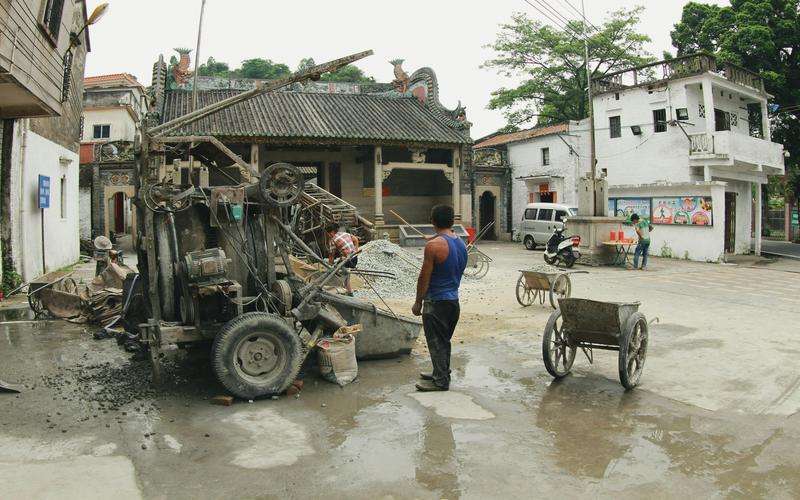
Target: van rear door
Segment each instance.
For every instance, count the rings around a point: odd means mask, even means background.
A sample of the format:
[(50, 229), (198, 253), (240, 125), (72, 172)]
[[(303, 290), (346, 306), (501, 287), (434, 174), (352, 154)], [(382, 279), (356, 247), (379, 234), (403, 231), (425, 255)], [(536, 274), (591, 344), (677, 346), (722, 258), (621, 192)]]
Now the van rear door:
[(522, 229), (523, 233), (527, 234), (535, 232), (535, 227), (538, 209), (534, 208), (527, 208), (524, 213), (523, 218), (522, 225)]

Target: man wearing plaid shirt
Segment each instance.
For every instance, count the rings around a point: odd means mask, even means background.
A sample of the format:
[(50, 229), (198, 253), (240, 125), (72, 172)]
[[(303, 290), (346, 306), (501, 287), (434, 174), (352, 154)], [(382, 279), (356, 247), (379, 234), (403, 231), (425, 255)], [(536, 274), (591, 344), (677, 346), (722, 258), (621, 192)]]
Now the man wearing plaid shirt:
[[(344, 231), (340, 230), (339, 224), (335, 223), (329, 223), (325, 228), (329, 241), (329, 262), (332, 266), (336, 257), (344, 258), (345, 259), (358, 250), (359, 244), (358, 238)], [(348, 296), (353, 296), (349, 272), (345, 278), (345, 285)], [(356, 269), (358, 257), (356, 256), (343, 266), (350, 269)]]

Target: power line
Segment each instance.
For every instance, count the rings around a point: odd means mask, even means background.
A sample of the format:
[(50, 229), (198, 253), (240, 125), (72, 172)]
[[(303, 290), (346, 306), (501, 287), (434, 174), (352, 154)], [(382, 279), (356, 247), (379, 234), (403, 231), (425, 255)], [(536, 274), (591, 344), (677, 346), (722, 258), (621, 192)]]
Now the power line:
[(583, 13), (571, 4), (570, 0), (559, 0), (560, 5), (564, 5), (565, 4), (581, 18), (584, 23), (590, 26), (599, 33), (602, 30), (598, 27), (586, 18)]
[(527, 4), (533, 8), (543, 16), (545, 17), (558, 28), (564, 31), (568, 35), (572, 38), (578, 41), (582, 41), (580, 34), (574, 31), (567, 25), (561, 23), (555, 19), (539, 6), (535, 5), (529, 0), (522, 0)]

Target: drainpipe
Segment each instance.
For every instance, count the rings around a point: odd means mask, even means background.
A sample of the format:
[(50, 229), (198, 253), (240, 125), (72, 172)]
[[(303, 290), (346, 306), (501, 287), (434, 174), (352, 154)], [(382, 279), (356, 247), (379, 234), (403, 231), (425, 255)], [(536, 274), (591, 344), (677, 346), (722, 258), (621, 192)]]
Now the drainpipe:
[(24, 200), (24, 186), (22, 186), (23, 172), (25, 165), (27, 145), (27, 136), (29, 124), (29, 119), (23, 119), (18, 121), (21, 136), (19, 158), (19, 169), (17, 175), (18, 184), (21, 188), (16, 190), (18, 194), (17, 203), (17, 210), (18, 218), (16, 227), (12, 226), (12, 241), (16, 240), (17, 244), (12, 246), (12, 251), (16, 251), (12, 255), (12, 259), (15, 263), (15, 267), (20, 270), (21, 276), (27, 276), (27, 271), (24, 258), (18, 263), (20, 256), (26, 255), (26, 247), (24, 239), (22, 236), (22, 220), (26, 211), (23, 204)]

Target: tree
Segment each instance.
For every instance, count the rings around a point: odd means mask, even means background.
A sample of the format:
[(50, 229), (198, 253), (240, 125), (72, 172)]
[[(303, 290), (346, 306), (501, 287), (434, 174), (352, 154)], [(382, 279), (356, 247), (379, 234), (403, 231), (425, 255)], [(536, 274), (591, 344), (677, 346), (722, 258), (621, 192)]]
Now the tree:
[(276, 79), (285, 77), (290, 75), (291, 71), (287, 65), (280, 63), (276, 63), (268, 59), (255, 58), (243, 61), (241, 67), (234, 72), (235, 76), (240, 78), (261, 79)]
[[(572, 21), (563, 30), (532, 20), (522, 13), (513, 14), (511, 23), (502, 25), (496, 41), (488, 47), (495, 51), (495, 57), (486, 62), (483, 67), (496, 69), (499, 74), (509, 77), (521, 78), (522, 82), (515, 88), (502, 88), (494, 92), (488, 108), (504, 110), (509, 126), (514, 127), (533, 121), (542, 124), (581, 119), (588, 116), (587, 81), (584, 60), (584, 27), (580, 21)], [(589, 64), (592, 78), (598, 78), (615, 71), (652, 62), (651, 58), (643, 47), (651, 38), (636, 31), (643, 7), (613, 11), (597, 31), (592, 26), (588, 26)]]
[[(334, 82), (372, 83), (375, 82), (374, 78), (366, 76), (362, 70), (356, 66), (349, 64), (333, 72), (326, 73), (321, 76), (321, 81)], [(304, 70), (314, 66), (316, 64), (313, 58), (303, 58), (298, 65), (298, 71)]]
[(216, 61), (213, 57), (209, 57), (206, 64), (201, 64), (198, 70), (200, 76), (229, 77), (231, 72), (228, 64), (223, 62)]
[(678, 50), (679, 55), (702, 51), (714, 53), (719, 61), (733, 63), (761, 74), (767, 91), (774, 96), (771, 122), (773, 140), (782, 143), (791, 156), (787, 160), (787, 175), (785, 181), (785, 193), (789, 199), (800, 200), (800, 92), (800, 16), (798, 12), (799, 0), (731, 0), (731, 5), (722, 7), (691, 2), (684, 6), (681, 19), (671, 34), (673, 44)]

